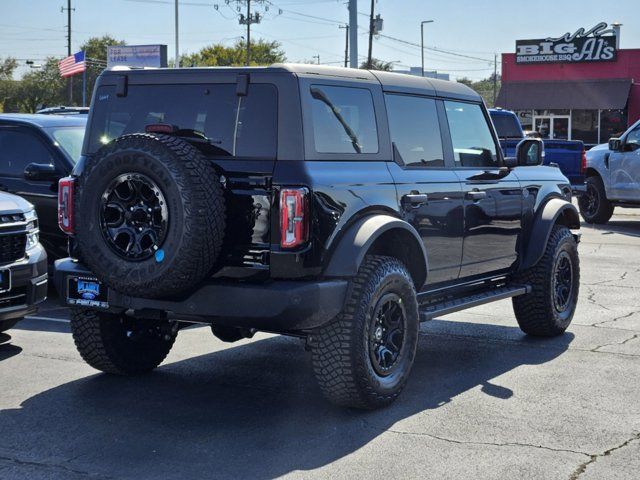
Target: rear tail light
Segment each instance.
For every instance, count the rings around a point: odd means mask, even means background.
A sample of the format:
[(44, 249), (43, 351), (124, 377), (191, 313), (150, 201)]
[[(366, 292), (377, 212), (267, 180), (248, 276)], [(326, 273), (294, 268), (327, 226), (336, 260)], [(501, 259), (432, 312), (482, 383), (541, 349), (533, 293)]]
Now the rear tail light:
[(308, 201), (308, 190), (305, 188), (283, 188), (280, 193), (280, 246), (287, 249), (294, 248), (303, 244), (308, 241), (308, 226), (309, 222)]
[(586, 172), (587, 164), (586, 150), (584, 149), (583, 148), (581, 159), (581, 173), (583, 174)]
[(71, 235), (75, 233), (74, 216), (74, 201), (75, 177), (65, 177), (59, 180), (58, 191), (58, 224), (61, 230), (65, 233)]

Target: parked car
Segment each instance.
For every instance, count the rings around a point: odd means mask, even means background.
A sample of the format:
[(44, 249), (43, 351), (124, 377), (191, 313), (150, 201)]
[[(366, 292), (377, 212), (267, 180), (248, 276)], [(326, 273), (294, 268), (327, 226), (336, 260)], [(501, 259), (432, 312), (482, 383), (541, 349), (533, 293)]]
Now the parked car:
[(0, 189), (22, 196), (35, 206), (40, 220), (41, 240), (47, 251), (51, 260), (67, 256), (67, 239), (57, 226), (57, 188), (59, 179), (69, 174), (80, 155), (87, 116), (66, 117), (54, 115), (24, 114), (0, 114)]
[(640, 120), (633, 125), (619, 138), (611, 138), (608, 143), (594, 147), (587, 152), (586, 177), (586, 193), (579, 198), (580, 213), (587, 223), (604, 224), (608, 222), (612, 215), (616, 206), (627, 207), (640, 207)]
[(4, 332), (12, 327), (25, 316), (36, 312), (38, 304), (46, 298), (47, 290), (47, 256), (38, 239), (38, 217), (32, 205), (20, 197), (6, 193), (0, 191), (0, 332)]
[[(584, 188), (584, 169), (586, 160), (584, 143), (580, 141), (575, 141), (551, 139), (544, 139), (545, 165), (556, 164), (568, 179), (576, 192), (582, 192)], [(536, 132), (524, 132), (515, 112), (499, 109), (490, 109), (489, 111), (505, 156), (513, 156), (517, 143), (524, 138), (541, 138), (540, 134)]]
[(89, 107), (76, 107), (58, 106), (54, 107), (44, 108), (35, 112), (38, 114), (61, 115), (88, 115), (89, 111)]
[(63, 300), (71, 306), (71, 328), (77, 348), (87, 363), (104, 372), (128, 375), (149, 372), (160, 364), (172, 347), (182, 321), (210, 324), (215, 335), (226, 341), (240, 340), (260, 330), (304, 337), (311, 352), (314, 371), (325, 396), (339, 405), (373, 409), (393, 402), (404, 386), (415, 358), (419, 321), (500, 299), (511, 298), (520, 328), (529, 335), (554, 336), (563, 333), (573, 318), (579, 291), (578, 236), (569, 230), (580, 226), (578, 210), (571, 204), (569, 180), (556, 168), (542, 167), (542, 142), (536, 138), (520, 142), (513, 158), (504, 158), (481, 96), (461, 84), (392, 73), (301, 65), (277, 65), (266, 68), (209, 68), (106, 71), (98, 78), (82, 157), (71, 176), (60, 180), (59, 224), (70, 236), (71, 257), (56, 261), (56, 285)]

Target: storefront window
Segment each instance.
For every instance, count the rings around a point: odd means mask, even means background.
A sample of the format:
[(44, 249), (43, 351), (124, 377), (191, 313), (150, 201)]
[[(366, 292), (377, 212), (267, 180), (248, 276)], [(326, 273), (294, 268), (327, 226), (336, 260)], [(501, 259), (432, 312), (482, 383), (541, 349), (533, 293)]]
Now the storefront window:
[(600, 115), (600, 143), (606, 143), (611, 138), (621, 136), (627, 128), (627, 114), (625, 110), (601, 110)]
[(582, 140), (585, 144), (594, 145), (598, 143), (598, 110), (572, 110), (572, 127), (571, 136), (572, 140)]
[(543, 116), (564, 115), (569, 115), (570, 112), (569, 109), (548, 109), (546, 110), (534, 110), (534, 115), (537, 116)]
[(533, 130), (532, 111), (530, 110), (524, 110), (522, 111), (517, 111), (515, 112), (524, 130)]

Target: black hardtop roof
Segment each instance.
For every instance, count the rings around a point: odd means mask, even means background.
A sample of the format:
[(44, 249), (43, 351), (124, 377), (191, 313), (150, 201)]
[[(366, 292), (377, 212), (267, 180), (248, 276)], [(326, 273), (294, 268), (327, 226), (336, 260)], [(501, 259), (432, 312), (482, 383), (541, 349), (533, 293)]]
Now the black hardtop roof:
[(120, 75), (144, 76), (149, 75), (195, 75), (218, 74), (230, 75), (245, 74), (253, 72), (264, 74), (292, 74), (300, 76), (315, 76), (319, 78), (370, 81), (379, 82), (385, 91), (421, 94), (473, 101), (481, 101), (481, 96), (465, 85), (457, 82), (434, 79), (399, 73), (307, 64), (296, 64), (282, 63), (264, 67), (197, 67), (185, 68), (131, 69), (120, 67), (104, 71), (103, 76)]
[(10, 122), (30, 125), (44, 128), (49, 127), (62, 127), (85, 126), (87, 122), (87, 115), (79, 116), (80, 115), (67, 116), (61, 115), (39, 114), (5, 113), (2, 114), (0, 114), (0, 123), (9, 121)]

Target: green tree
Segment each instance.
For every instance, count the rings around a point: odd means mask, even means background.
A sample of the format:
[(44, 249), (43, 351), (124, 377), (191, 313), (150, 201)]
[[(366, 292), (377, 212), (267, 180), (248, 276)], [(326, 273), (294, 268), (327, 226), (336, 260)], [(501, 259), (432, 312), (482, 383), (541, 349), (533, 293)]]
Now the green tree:
[(380, 59), (372, 58), (370, 69), (366, 61), (364, 61), (360, 66), (361, 69), (379, 70), (384, 71), (392, 71), (393, 67), (393, 62), (386, 62)]
[(13, 57), (8, 57), (4, 59), (0, 59), (0, 111), (8, 111), (12, 110), (11, 105), (12, 98), (15, 94), (15, 82), (13, 79), (13, 74), (17, 66), (17, 62)]
[(20, 81), (15, 82), (16, 87), (15, 94), (15, 102), (20, 111), (32, 113), (40, 108), (53, 105), (63, 104), (65, 97), (65, 88), (66, 84), (63, 78), (60, 77), (58, 66), (59, 59), (53, 57), (49, 57), (42, 66), (41, 68), (27, 72)]
[[(198, 52), (188, 55), (181, 56), (181, 66), (186, 67), (221, 66), (241, 66), (246, 64), (246, 43), (243, 41), (239, 41), (230, 47), (220, 44), (214, 44), (204, 47)], [(275, 41), (270, 41), (259, 40), (251, 43), (251, 65), (267, 65), (284, 62), (286, 58), (279, 42)]]
[[(483, 97), (484, 100), (488, 107), (494, 107), (494, 75), (492, 74), (488, 78), (474, 82), (465, 77), (457, 79), (457, 83), (462, 83), (470, 87)], [(501, 84), (501, 77), (498, 73), (496, 77), (495, 89), (496, 95), (499, 92)]]
[[(105, 35), (101, 37), (92, 37), (79, 47), (79, 50), (85, 52), (85, 58), (87, 62), (86, 83), (86, 93), (87, 105), (90, 101), (94, 86), (97, 79), (101, 72), (106, 68), (107, 58), (107, 48), (110, 46), (118, 46), (127, 44), (124, 41), (115, 39), (109, 35)], [(73, 103), (77, 105), (82, 105), (82, 74), (78, 74), (73, 77)]]

